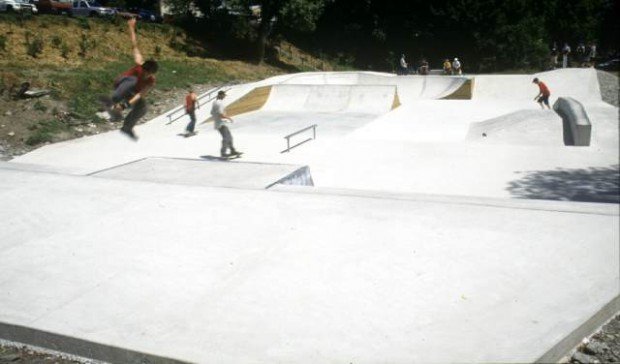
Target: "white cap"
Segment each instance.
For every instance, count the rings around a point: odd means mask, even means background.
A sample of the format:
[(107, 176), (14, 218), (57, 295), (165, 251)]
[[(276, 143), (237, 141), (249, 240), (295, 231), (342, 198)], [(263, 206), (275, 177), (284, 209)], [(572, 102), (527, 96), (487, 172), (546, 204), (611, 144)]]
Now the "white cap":
[(458, 61), (458, 58), (455, 57), (454, 60), (457, 61)]

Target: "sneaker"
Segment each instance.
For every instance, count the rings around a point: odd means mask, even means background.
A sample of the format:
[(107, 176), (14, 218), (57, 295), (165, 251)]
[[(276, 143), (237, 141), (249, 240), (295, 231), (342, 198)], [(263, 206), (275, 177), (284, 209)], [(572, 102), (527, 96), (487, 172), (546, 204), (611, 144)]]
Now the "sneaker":
[(243, 154), (243, 152), (241, 152), (234, 150), (236, 151), (231, 151), (233, 152), (229, 155), (234, 156), (238, 156)]
[(133, 131), (133, 130), (122, 128), (119, 130), (124, 134), (131, 138), (132, 140), (137, 141), (138, 139), (138, 138)]

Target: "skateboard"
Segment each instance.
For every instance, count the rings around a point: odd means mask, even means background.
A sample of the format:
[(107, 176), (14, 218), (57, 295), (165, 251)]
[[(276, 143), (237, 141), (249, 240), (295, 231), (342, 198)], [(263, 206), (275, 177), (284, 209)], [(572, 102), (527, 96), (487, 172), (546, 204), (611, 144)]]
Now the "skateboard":
[(241, 158), (241, 157), (243, 153), (240, 152), (240, 153), (232, 155), (221, 157), (223, 156), (219, 156), (205, 155), (200, 157), (200, 158), (208, 160), (215, 160), (224, 161), (228, 161)]
[(196, 131), (192, 132), (188, 132), (176, 134), (179, 136), (181, 136), (187, 138), (197, 135), (199, 133)]

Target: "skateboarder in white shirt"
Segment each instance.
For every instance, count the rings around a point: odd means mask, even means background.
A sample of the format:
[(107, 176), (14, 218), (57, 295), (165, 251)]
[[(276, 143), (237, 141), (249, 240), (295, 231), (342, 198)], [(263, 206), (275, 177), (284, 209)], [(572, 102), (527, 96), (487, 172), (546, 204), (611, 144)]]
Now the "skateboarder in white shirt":
[[(219, 91), (215, 100), (212, 105), (211, 114), (214, 119), (214, 127), (219, 131), (222, 136), (222, 144), (220, 152), (221, 157), (240, 156), (242, 153), (235, 150), (231, 133), (226, 125), (224, 120), (227, 120), (232, 123), (233, 119), (226, 115), (223, 108), (222, 101), (227, 94), (223, 91)], [(226, 153), (230, 148), (230, 154)]]
[(452, 65), (453, 74), (460, 75), (462, 75), (462, 70), (460, 60), (459, 62), (458, 58), (454, 58)]

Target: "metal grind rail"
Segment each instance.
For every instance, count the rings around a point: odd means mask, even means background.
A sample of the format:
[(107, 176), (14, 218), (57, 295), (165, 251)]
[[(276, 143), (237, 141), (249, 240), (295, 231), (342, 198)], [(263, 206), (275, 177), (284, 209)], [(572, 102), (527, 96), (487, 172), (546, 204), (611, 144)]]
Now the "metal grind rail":
[[(216, 87), (204, 93), (197, 98), (197, 102), (200, 104), (201, 102), (204, 103), (212, 101), (217, 96), (217, 92), (226, 88), (228, 89), (223, 90), (226, 92), (230, 90), (230, 86), (234, 85), (236, 83), (229, 83)], [(168, 119), (167, 125), (168, 125), (179, 119), (185, 115), (185, 105), (180, 105), (168, 113), (166, 116)]]
[[(280, 153), (283, 153), (288, 152), (292, 149), (300, 145), (312, 140), (316, 139), (316, 130), (317, 124), (314, 124), (307, 127), (290, 134), (284, 137), (284, 139), (286, 139), (287, 144), (287, 148)], [(311, 137), (291, 146), (290, 144), (290, 140), (291, 138), (304, 132), (309, 130), (312, 129), (312, 137)]]

